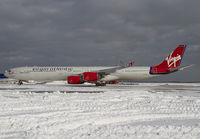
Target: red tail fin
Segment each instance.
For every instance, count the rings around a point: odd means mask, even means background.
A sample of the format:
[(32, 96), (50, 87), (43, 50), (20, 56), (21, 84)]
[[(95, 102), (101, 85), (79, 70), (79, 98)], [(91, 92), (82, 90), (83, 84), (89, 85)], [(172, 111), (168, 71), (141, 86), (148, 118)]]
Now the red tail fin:
[(177, 67), (180, 65), (183, 54), (186, 47), (185, 45), (179, 45), (164, 61), (160, 64), (156, 66), (152, 67), (151, 66), (150, 73), (151, 74), (165, 74), (170, 73), (176, 71)]

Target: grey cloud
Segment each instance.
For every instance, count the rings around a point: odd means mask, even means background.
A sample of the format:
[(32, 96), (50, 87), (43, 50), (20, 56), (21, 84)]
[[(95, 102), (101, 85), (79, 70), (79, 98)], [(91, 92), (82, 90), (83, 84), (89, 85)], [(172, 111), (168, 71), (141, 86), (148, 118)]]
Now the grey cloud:
[[(179, 43), (188, 44), (188, 49), (185, 54), (183, 61), (184, 64), (195, 63), (199, 68), (200, 36), (200, 19), (199, 15), (200, 11), (199, 7), (200, 1), (195, 0), (191, 1), (183, 0), (165, 0), (161, 1), (143, 0), (92, 0), (47, 0), (43, 1), (39, 0), (8, 0), (0, 0), (0, 16), (1, 20), (0, 25), (0, 55), (1, 71), (14, 66), (35, 65), (95, 65), (116, 65), (121, 60), (128, 61), (134, 59), (137, 65), (154, 65), (160, 63)], [(173, 80), (182, 80), (178, 77), (184, 75), (180, 73), (175, 77), (169, 77)], [(187, 70), (188, 75), (200, 74), (198, 70), (191, 72)], [(195, 80), (199, 80), (200, 78), (194, 76)], [(186, 79), (193, 80), (193, 76)]]

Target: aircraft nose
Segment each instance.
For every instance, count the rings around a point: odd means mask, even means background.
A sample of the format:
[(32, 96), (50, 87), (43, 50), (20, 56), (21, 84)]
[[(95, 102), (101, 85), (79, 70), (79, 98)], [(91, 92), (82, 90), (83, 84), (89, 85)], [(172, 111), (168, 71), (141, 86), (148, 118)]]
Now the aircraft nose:
[(4, 75), (7, 77), (9, 76), (8, 71), (5, 71)]
[(10, 70), (6, 71), (5, 71), (4, 75), (7, 77), (11, 77), (13, 74), (14, 73)]

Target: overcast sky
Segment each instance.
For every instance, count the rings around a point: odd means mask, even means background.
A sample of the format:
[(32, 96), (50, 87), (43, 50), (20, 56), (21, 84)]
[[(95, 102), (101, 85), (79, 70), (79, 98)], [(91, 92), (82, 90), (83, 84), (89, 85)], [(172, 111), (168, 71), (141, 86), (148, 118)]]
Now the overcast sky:
[(121, 59), (126, 62), (134, 60), (136, 66), (151, 66), (159, 64), (168, 54), (180, 44), (187, 44), (187, 48), (181, 65), (196, 64), (196, 66), (181, 72), (173, 74), (157, 79), (158, 80), (193, 81), (200, 81), (200, 1), (198, 0), (0, 0), (0, 71), (3, 72), (7, 69), (18, 66), (31, 66), (35, 65), (40, 66), (74, 66), (117, 65)]

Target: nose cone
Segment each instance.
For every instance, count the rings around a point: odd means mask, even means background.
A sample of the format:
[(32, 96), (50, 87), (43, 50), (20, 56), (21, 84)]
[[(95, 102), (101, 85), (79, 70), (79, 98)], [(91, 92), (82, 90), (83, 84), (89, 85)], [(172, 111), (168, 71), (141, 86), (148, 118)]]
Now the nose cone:
[(13, 76), (13, 72), (9, 70), (10, 71), (5, 71), (4, 75), (8, 78)]
[(3, 74), (7, 77), (9, 76), (9, 75), (7, 71)]

